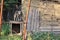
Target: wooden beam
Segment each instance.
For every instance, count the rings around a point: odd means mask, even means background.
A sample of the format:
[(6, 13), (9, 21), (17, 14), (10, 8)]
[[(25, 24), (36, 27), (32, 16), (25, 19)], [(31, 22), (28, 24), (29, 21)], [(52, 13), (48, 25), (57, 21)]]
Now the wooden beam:
[(0, 11), (0, 34), (1, 36), (1, 32), (2, 22), (2, 17), (3, 5), (3, 0), (1, 0)]
[(28, 5), (26, 14), (26, 18), (23, 31), (23, 40), (24, 40), (28, 39), (26, 38), (27, 34), (27, 28), (26, 30), (27, 26), (28, 19), (28, 15), (30, 8), (31, 0), (28, 0)]

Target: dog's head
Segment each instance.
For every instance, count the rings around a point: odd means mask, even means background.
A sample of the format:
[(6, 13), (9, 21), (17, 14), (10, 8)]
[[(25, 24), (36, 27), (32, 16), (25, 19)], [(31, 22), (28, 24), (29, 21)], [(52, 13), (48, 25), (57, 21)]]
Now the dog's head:
[(18, 14), (21, 14), (21, 11), (18, 11)]

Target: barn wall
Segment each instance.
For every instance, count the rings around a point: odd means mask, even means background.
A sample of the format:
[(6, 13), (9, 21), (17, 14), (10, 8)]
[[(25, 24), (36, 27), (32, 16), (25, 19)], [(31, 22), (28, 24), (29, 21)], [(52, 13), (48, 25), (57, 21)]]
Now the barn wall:
[[(60, 31), (60, 27), (59, 26), (60, 26), (60, 4), (57, 3), (54, 3), (54, 2), (46, 2), (47, 1), (43, 2), (43, 1), (40, 1), (38, 0), (38, 1), (37, 0), (33, 0), (31, 1), (31, 5), (30, 5), (31, 7), (30, 7), (30, 10), (32, 9), (32, 10), (37, 10), (37, 12), (34, 13), (34, 11), (33, 12), (32, 11), (29, 12), (29, 15), (31, 15), (30, 18), (28, 17), (28, 26), (27, 26), (28, 28), (27, 28), (28, 30), (35, 30), (36, 31), (40, 30), (40, 31), (52, 31), (53, 30), (53, 31)], [(27, 8), (28, 1), (25, 1), (25, 3), (23, 4), (23, 7), (22, 7), (23, 10), (22, 11), (24, 12), (25, 15)], [(38, 18), (37, 16), (39, 14), (40, 17), (39, 17), (39, 19), (36, 19), (35, 17), (33, 17), (33, 15), (36, 15), (37, 18)], [(34, 22), (34, 20), (39, 20), (40, 19), (40, 21), (38, 22), (37, 26), (35, 26), (36, 24), (35, 23), (37, 23), (37, 21)], [(30, 19), (31, 17), (32, 16), (33, 18), (32, 19)], [(38, 30), (36, 30), (36, 27)], [(33, 20), (33, 22), (31, 20)], [(29, 22), (29, 21), (31, 21)], [(30, 19), (30, 20), (29, 19)]]

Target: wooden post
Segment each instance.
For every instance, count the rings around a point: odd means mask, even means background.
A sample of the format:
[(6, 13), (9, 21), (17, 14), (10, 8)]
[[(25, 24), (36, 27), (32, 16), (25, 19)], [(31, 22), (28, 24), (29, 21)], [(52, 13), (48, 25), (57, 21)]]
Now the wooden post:
[(0, 36), (1, 34), (1, 4), (0, 6)]
[(1, 32), (2, 22), (2, 17), (3, 5), (3, 0), (1, 0), (0, 9), (0, 34), (1, 36)]
[(28, 39), (26, 38), (27, 34), (27, 28), (26, 30), (27, 26), (28, 19), (28, 15), (30, 8), (31, 0), (28, 0), (28, 5), (26, 14), (26, 18), (23, 31), (23, 40), (24, 40)]

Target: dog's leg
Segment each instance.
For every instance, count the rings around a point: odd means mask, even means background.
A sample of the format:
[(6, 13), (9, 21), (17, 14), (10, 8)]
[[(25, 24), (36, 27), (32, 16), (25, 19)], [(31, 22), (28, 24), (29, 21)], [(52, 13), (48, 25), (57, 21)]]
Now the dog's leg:
[[(14, 12), (14, 17), (15, 17), (15, 13)], [(15, 22), (15, 18), (14, 19)]]

